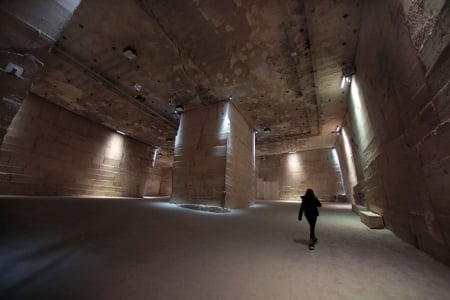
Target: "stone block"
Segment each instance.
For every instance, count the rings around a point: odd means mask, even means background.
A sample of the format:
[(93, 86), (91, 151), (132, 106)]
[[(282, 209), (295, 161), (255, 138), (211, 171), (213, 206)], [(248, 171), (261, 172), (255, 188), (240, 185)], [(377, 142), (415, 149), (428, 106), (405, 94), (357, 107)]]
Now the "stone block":
[(360, 211), (359, 213), (361, 222), (367, 226), (372, 229), (384, 229), (383, 217), (375, 213), (368, 211)]
[(359, 215), (361, 211), (365, 211), (367, 210), (365, 206), (360, 205), (356, 204), (352, 204), (352, 211)]

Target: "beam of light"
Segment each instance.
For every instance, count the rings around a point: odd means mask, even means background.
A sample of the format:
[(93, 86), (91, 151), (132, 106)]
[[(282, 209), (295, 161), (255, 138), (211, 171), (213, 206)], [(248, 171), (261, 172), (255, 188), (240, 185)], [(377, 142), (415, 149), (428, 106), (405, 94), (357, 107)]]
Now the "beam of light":
[(157, 148), (155, 149), (154, 150), (152, 163), (152, 167), (154, 168), (156, 163), (157, 153), (158, 153), (158, 149)]
[(346, 161), (349, 178), (349, 182), (351, 187), (352, 187), (357, 184), (356, 172), (353, 155), (352, 148), (346, 131), (344, 127), (342, 130), (342, 136), (344, 144), (345, 157), (345, 161)]
[(345, 190), (343, 186), (344, 181), (343, 178), (342, 171), (339, 160), (338, 154), (335, 148), (333, 148), (332, 151), (333, 163), (336, 169), (337, 169), (340, 176), (340, 183), (341, 181), (340, 189), (339, 193), (344, 194), (345, 194)]
[(341, 81), (340, 88), (343, 89), (345, 85), (345, 78), (346, 77), (342, 76)]
[(68, 10), (69, 10), (72, 14), (75, 10), (79, 5), (81, 1), (82, 0), (54, 0), (57, 2), (62, 6)]
[[(352, 113), (354, 133), (355, 140), (359, 142), (359, 146), (361, 149), (365, 149), (373, 142), (374, 136), (374, 131), (371, 123), (371, 119), (366, 105), (358, 84), (357, 78), (355, 78), (352, 80), (350, 92), (351, 102), (350, 109)], [(366, 159), (370, 161), (371, 157), (367, 156)]]
[(230, 132), (230, 128), (229, 109), (229, 102), (226, 102), (224, 105), (224, 114), (221, 125), (220, 124), (220, 129), (218, 133), (219, 134), (225, 133), (229, 133)]
[(256, 133), (257, 132), (253, 131), (252, 140), (253, 138), (252, 145), (252, 149), (253, 165), (253, 170), (257, 169), (256, 168), (256, 141), (255, 143), (256, 139)]
[(179, 125), (176, 136), (175, 135), (175, 139), (174, 148), (176, 149), (180, 147), (182, 142), (183, 137), (182, 134), (184, 130), (185, 116), (185, 114), (181, 114), (180, 119)]
[(111, 135), (107, 141), (107, 144), (105, 153), (105, 157), (106, 157), (110, 159), (121, 160), (123, 155), (124, 143), (125, 137), (121, 135), (115, 134), (111, 134)]
[(288, 154), (287, 157), (287, 169), (291, 175), (293, 179), (298, 180), (300, 176), (301, 173), (303, 173), (303, 166), (301, 160), (300, 153), (294, 153), (292, 154)]

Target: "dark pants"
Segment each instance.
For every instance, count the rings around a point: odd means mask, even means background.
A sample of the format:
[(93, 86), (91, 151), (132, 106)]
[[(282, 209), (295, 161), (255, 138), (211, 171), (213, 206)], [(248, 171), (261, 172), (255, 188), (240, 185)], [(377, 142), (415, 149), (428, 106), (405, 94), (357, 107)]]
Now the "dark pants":
[(313, 215), (314, 216), (306, 216), (306, 218), (309, 224), (310, 228), (310, 239), (312, 240), (316, 238), (315, 235), (315, 227), (317, 219), (317, 216)]

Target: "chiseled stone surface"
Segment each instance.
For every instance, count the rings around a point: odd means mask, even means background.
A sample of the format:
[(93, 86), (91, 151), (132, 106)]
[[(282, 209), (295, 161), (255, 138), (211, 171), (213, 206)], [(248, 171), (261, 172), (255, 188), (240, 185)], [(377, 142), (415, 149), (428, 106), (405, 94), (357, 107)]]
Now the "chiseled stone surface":
[(383, 217), (375, 213), (368, 211), (360, 211), (359, 213), (361, 222), (365, 224), (367, 226), (372, 229), (384, 229)]
[(312, 188), (321, 200), (336, 200), (338, 195), (345, 193), (337, 154), (333, 154), (334, 150), (330, 149), (304, 151), (296, 153), (258, 157), (257, 162), (258, 171), (257, 192), (258, 199), (298, 199), (300, 195), (304, 194), (307, 188)]
[(175, 203), (204, 204), (235, 208), (248, 206), (253, 198), (253, 166), (252, 131), (239, 113), (229, 101), (222, 102), (203, 106), (184, 112), (176, 140), (173, 168), (173, 190), (171, 201)]
[(31, 94), (24, 102), (9, 128), (0, 149), (0, 194), (29, 195), (86, 195), (109, 196), (143, 196), (147, 171), (151, 165), (152, 153), (153, 148), (118, 134), (100, 125), (96, 124), (52, 104), (43, 99)]
[[(448, 18), (448, 2), (440, 11), (436, 24), (436, 30), (432, 31), (429, 40), (434, 42), (441, 37), (440, 52), (429, 52), (428, 42), (424, 42), (423, 52), (412, 41), (406, 25), (407, 21), (396, 1), (365, 1), (363, 12), (363, 20), (356, 62), (357, 73), (352, 83), (360, 89), (359, 98), (355, 93), (351, 93), (351, 118), (347, 120), (352, 127), (355, 156), (358, 178), (357, 192), (359, 197), (357, 203), (366, 204), (368, 209), (383, 216), (386, 227), (403, 239), (446, 263), (450, 263), (450, 212), (449, 208), (450, 198), (450, 158), (450, 114), (448, 108), (448, 91), (449, 69), (444, 70), (440, 64), (448, 64), (449, 42), (441, 33), (443, 29), (441, 24)], [(422, 61), (439, 63), (423, 67)], [(377, 42), (373, 44), (373, 36), (378, 37)], [(344, 178), (348, 179), (348, 174), (344, 173)], [(427, 60), (427, 55), (434, 57)]]

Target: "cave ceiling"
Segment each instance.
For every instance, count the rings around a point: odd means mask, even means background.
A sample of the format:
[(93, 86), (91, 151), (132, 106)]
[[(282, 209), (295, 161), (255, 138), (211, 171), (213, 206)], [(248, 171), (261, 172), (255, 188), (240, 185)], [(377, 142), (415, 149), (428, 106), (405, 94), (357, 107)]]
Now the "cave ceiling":
[[(360, 18), (359, 1), (320, 1), (252, 0), (217, 1), (207, 0), (130, 1), (91, 0), (82, 2), (57, 39), (38, 79), (33, 83), (32, 92), (58, 105), (145, 143), (159, 147), (167, 153), (172, 153), (180, 116), (176, 108), (189, 109), (219, 101), (231, 101), (256, 131), (257, 155), (268, 155), (280, 153), (333, 147), (336, 140), (336, 126), (341, 125), (347, 109), (347, 90), (339, 87), (343, 67), (353, 63), (358, 38)], [(130, 60), (124, 52), (137, 56)]]

